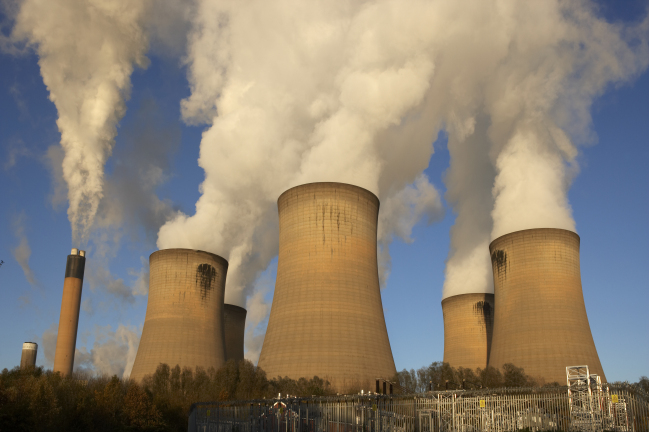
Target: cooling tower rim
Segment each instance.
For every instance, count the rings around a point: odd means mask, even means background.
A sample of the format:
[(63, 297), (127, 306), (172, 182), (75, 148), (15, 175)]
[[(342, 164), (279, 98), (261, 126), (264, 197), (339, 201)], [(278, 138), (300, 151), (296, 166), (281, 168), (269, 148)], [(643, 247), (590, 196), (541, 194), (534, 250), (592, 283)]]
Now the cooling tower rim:
[(247, 314), (247, 310), (244, 308), (240, 306), (232, 304), (226, 303), (224, 303), (224, 307), (233, 310), (237, 310), (242, 311)]
[(169, 248), (167, 249), (162, 249), (154, 252), (150, 254), (149, 259), (150, 262), (154, 255), (159, 254), (166, 254), (174, 252), (178, 252), (202, 254), (206, 254), (213, 258), (216, 261), (220, 262), (227, 268), (229, 264), (226, 259), (216, 254), (209, 252), (201, 250), (185, 248)]
[(442, 299), (441, 304), (444, 309), (445, 303), (448, 304), (450, 300), (456, 301), (460, 301), (459, 297), (470, 296), (479, 296), (483, 297), (487, 296), (491, 296), (492, 300), (494, 297), (494, 293), (461, 293), (463, 294), (459, 294), (446, 297)]
[(296, 189), (301, 188), (307, 188), (311, 187), (328, 185), (331, 186), (346, 188), (360, 191), (367, 195), (370, 195), (376, 202), (378, 207), (380, 205), (380, 201), (377, 195), (369, 190), (362, 187), (346, 183), (336, 182), (312, 182), (295, 186), (290, 188), (286, 190), (278, 197), (277, 201), (278, 205), (283, 196)]
[(531, 233), (535, 232), (539, 233), (543, 232), (556, 233), (564, 233), (576, 237), (578, 244), (580, 241), (580, 237), (575, 231), (558, 228), (531, 228), (533, 229), (528, 229), (516, 231), (503, 235), (495, 239), (490, 243), (489, 248), (490, 252), (492, 252), (493, 248), (496, 243), (500, 243), (504, 241), (509, 237), (518, 236), (525, 233)]

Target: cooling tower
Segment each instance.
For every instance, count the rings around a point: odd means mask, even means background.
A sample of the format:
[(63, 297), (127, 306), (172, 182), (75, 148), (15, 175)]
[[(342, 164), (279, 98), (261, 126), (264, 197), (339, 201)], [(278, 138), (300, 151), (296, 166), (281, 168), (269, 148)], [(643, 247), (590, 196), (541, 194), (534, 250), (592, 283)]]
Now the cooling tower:
[(224, 320), (225, 342), (225, 348), (226, 360), (233, 359), (237, 361), (243, 360), (244, 356), (244, 346), (245, 322), (247, 311), (241, 307), (229, 304), (224, 304)]
[(277, 278), (269, 321), (258, 365), (266, 371), (268, 377), (287, 376), (294, 379), (318, 377), (326, 379), (341, 392), (355, 388), (372, 389), (377, 378), (392, 379), (396, 372), (385, 323), (379, 286), (377, 260), (377, 224), (379, 200), (373, 193), (359, 187), (336, 183), (313, 183), (292, 188), (282, 194), (278, 200), (280, 233)]
[(35, 368), (36, 364), (37, 353), (38, 345), (32, 342), (26, 342), (23, 344), (21, 357), (20, 368), (22, 370), (30, 368)]
[(62, 300), (53, 371), (59, 372), (64, 376), (71, 375), (73, 368), (77, 334), (83, 281), (85, 266), (85, 251), (80, 251), (74, 247), (67, 259)]
[(494, 279), (495, 308), (494, 329), (489, 360), (489, 366), (500, 367), (507, 362), (523, 368), (527, 374), (551, 382), (566, 382), (566, 366), (579, 365), (588, 365), (590, 370), (606, 381), (590, 330), (582, 292), (579, 255), (580, 239), (578, 235), (568, 230), (543, 228), (519, 231), (499, 237), (491, 243), (490, 249)]
[(165, 249), (150, 254), (150, 276), (147, 309), (141, 339), (130, 377), (138, 382), (146, 375), (153, 374), (160, 363), (165, 363), (172, 368), (176, 366), (194, 368), (198, 367), (219, 369), (225, 362), (223, 312), (225, 284), (228, 264), (226, 260), (212, 253), (186, 249)]
[(494, 321), (494, 295), (486, 293), (472, 293), (452, 296), (443, 300), (442, 305), (444, 324), (444, 362), (455, 368), (461, 367), (472, 369), (479, 368), (483, 369), (487, 366), (492, 338)]

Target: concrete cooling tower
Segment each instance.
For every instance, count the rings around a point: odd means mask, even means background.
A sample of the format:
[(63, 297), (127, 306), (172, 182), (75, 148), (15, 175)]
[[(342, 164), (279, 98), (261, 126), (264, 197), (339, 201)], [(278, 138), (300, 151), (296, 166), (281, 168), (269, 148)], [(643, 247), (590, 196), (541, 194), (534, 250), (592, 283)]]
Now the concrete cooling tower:
[(444, 324), (444, 362), (455, 368), (461, 367), (472, 369), (479, 368), (483, 369), (487, 366), (492, 338), (494, 321), (494, 295), (486, 293), (472, 293), (452, 296), (443, 300), (442, 305)]
[(62, 300), (55, 355), (53, 369), (54, 372), (59, 372), (64, 376), (70, 375), (73, 369), (80, 308), (84, 273), (85, 267), (85, 251), (80, 250), (73, 248), (67, 258)]
[(498, 368), (507, 362), (523, 368), (528, 375), (541, 378), (547, 383), (554, 382), (564, 383), (566, 379), (566, 366), (586, 365), (605, 382), (605, 377), (590, 330), (581, 286), (579, 253), (580, 237), (573, 232), (560, 229), (548, 229), (544, 228), (519, 231), (499, 237), (490, 244), (494, 283), (495, 305), (495, 318), (489, 365)]
[(238, 361), (244, 360), (244, 346), (245, 322), (247, 311), (241, 307), (229, 304), (224, 304), (224, 316), (225, 346), (226, 360), (232, 359)]
[(25, 342), (23, 345), (21, 357), (20, 368), (22, 370), (36, 367), (36, 363), (38, 344), (31, 342)]
[(223, 317), (224, 292), (228, 264), (226, 260), (218, 256), (207, 252), (185, 249), (168, 249), (155, 252), (150, 255), (150, 277), (147, 310), (141, 339), (130, 377), (138, 382), (146, 375), (153, 374), (160, 363), (165, 363), (172, 368), (176, 366), (194, 368), (199, 366), (205, 369), (212, 368), (219, 369), (225, 361)]
[(258, 365), (266, 371), (268, 377), (287, 376), (294, 379), (318, 377), (326, 379), (341, 392), (353, 389), (373, 389), (377, 378), (392, 379), (396, 372), (385, 323), (379, 285), (377, 259), (377, 224), (379, 200), (373, 193), (359, 187), (336, 183), (313, 183), (292, 188), (283, 193), (278, 200), (280, 235), (276, 286), (267, 330)]

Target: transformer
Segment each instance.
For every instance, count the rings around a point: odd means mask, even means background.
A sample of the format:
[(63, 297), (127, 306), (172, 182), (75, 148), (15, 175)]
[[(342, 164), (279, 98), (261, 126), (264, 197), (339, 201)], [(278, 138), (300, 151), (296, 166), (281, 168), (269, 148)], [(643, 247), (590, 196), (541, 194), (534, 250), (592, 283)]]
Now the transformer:
[(494, 322), (494, 295), (487, 293), (472, 293), (452, 296), (443, 300), (442, 305), (444, 324), (444, 362), (455, 368), (483, 369), (487, 367), (492, 339)]
[(337, 183), (313, 183), (294, 187), (284, 192), (278, 199), (279, 225), (279, 253), (276, 283), (269, 321), (258, 365), (272, 378), (286, 376), (293, 379), (319, 377), (327, 380), (340, 392), (374, 388), (376, 379), (392, 380), (396, 372), (383, 312), (377, 266), (377, 228), (379, 201), (374, 194), (360, 187)]
[(36, 362), (38, 345), (33, 342), (25, 342), (23, 344), (21, 356), (20, 369), (23, 370), (36, 367)]
[(147, 309), (142, 334), (130, 378), (140, 382), (144, 376), (153, 374), (162, 362), (172, 368), (176, 366), (194, 368), (201, 367), (206, 370), (212, 367), (217, 371), (225, 362), (225, 352), (223, 319), (224, 315), (224, 293), (228, 264), (226, 260), (214, 254), (202, 251), (185, 249), (165, 249), (150, 254), (150, 277)]
[(73, 369), (77, 335), (83, 282), (85, 267), (85, 251), (73, 248), (67, 258), (60, 316), (53, 369), (54, 372), (60, 372), (62, 376), (67, 376), (71, 374)]
[(495, 310), (493, 335), (488, 365), (498, 368), (507, 363), (524, 368), (525, 373), (547, 383), (555, 382), (565, 383), (566, 367), (573, 365), (588, 365), (590, 371), (598, 375), (605, 381), (604, 373), (593, 340), (586, 312), (581, 284), (579, 251), (580, 239), (576, 233), (562, 229), (540, 228), (514, 232), (497, 238), (490, 245), (494, 282)]
[(225, 342), (225, 348), (226, 360), (232, 359), (238, 362), (244, 359), (244, 346), (245, 324), (247, 310), (236, 305), (226, 304), (224, 306), (224, 320)]

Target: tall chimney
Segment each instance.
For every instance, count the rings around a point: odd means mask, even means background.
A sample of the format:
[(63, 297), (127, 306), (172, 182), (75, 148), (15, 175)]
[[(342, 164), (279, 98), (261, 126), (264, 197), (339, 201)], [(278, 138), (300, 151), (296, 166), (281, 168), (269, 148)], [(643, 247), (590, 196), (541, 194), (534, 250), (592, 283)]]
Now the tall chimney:
[(445, 298), (442, 303), (444, 326), (444, 362), (455, 368), (461, 367), (472, 369), (479, 368), (483, 369), (487, 366), (494, 325), (494, 295), (487, 293), (472, 293), (457, 295)]
[(73, 248), (67, 259), (60, 316), (53, 372), (59, 372), (64, 376), (69, 376), (72, 372), (73, 368), (77, 334), (85, 264), (85, 251)]
[(276, 285), (267, 329), (258, 365), (266, 371), (268, 377), (287, 376), (293, 379), (318, 377), (329, 380), (333, 387), (341, 392), (370, 388), (377, 378), (391, 380), (396, 372), (385, 322), (379, 285), (377, 258), (377, 227), (379, 200), (374, 194), (360, 187), (337, 183), (314, 183), (295, 187), (286, 191), (278, 199), (279, 223), (279, 253)]
[(27, 342), (23, 343), (20, 366), (20, 369), (23, 370), (31, 368), (35, 368), (36, 364), (37, 352), (38, 347), (37, 343), (31, 342)]
[(245, 323), (247, 311), (243, 308), (235, 305), (228, 304), (224, 304), (224, 318), (225, 346), (226, 360), (234, 359), (236, 361), (240, 361), (244, 359), (244, 347)]
[(228, 265), (227, 261), (218, 255), (202, 251), (186, 249), (165, 249), (150, 254), (150, 278), (147, 308), (142, 335), (130, 377), (134, 380), (141, 381), (144, 376), (154, 373), (160, 364), (164, 363), (172, 368), (176, 366), (193, 368), (200, 367), (206, 370), (212, 366), (216, 371), (225, 363), (224, 320), (224, 300), (225, 284)]
[(524, 368), (526, 374), (542, 379), (547, 383), (555, 382), (564, 383), (566, 378), (566, 366), (586, 365), (605, 382), (605, 376), (595, 346), (590, 329), (582, 292), (579, 251), (580, 239), (576, 233), (561, 229), (542, 228), (519, 231), (499, 237), (490, 244), (494, 283), (495, 306), (494, 329), (489, 360), (489, 365), (498, 368), (507, 363)]

